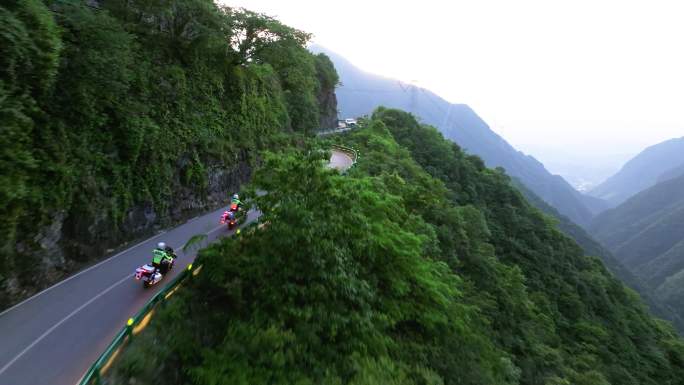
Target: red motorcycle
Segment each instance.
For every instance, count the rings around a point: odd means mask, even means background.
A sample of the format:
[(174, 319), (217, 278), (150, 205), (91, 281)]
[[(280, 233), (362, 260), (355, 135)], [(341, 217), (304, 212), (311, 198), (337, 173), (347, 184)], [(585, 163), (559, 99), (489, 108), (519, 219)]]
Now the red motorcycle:
[(225, 211), (222, 216), (220, 223), (221, 224), (227, 224), (228, 229), (231, 230), (236, 226), (237, 222), (237, 220), (236, 216), (233, 212), (232, 208), (231, 206), (231, 211)]

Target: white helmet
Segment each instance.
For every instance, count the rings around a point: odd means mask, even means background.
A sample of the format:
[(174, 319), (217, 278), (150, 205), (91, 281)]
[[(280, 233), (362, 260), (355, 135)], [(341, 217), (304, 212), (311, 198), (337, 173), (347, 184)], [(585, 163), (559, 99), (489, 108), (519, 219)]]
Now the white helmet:
[(158, 248), (163, 250), (164, 248), (165, 250), (166, 246), (165, 242), (159, 242), (157, 245)]
[(239, 195), (237, 193), (233, 195), (232, 198), (235, 199), (239, 199)]

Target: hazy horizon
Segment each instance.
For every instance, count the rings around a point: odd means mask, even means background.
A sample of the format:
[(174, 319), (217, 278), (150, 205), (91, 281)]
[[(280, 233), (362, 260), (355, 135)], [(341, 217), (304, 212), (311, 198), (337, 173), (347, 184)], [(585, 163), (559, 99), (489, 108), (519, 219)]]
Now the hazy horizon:
[(245, 8), (270, 15), (287, 24), (314, 34), (313, 42), (340, 54), (364, 71), (401, 80), (431, 90), (450, 102), (469, 104), (503, 137), (518, 149), (534, 156), (549, 166), (550, 171), (557, 172), (551, 165), (563, 160), (554, 156), (558, 147), (573, 161), (586, 159), (586, 166), (614, 167), (607, 163), (599, 165), (603, 158), (629, 157), (649, 146), (684, 134), (684, 70), (684, 53), (678, 49), (684, 37), (684, 23), (679, 22), (680, 4), (670, 2), (591, 2), (553, 3), (545, 1), (506, 2), (502, 1), (456, 2), (422, 1), (418, 7), (409, 2), (365, 1), (334, 2), (255, 0), (225, 1), (221, 4)]

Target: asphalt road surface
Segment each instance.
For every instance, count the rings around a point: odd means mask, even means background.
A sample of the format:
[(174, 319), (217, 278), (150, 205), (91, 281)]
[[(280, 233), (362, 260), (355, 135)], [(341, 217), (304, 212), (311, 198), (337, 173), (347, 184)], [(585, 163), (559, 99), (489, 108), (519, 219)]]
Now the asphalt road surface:
[[(208, 243), (231, 233), (225, 225), (219, 225), (220, 214), (226, 209), (222, 208), (193, 219), (175, 228), (156, 235), (76, 274), (5, 311), (0, 314), (0, 385), (75, 385), (104, 350), (128, 319), (132, 316), (158, 291), (192, 261), (195, 253), (184, 254), (180, 248), (195, 234), (208, 234)], [(143, 289), (141, 282), (134, 279), (133, 274), (137, 267), (151, 260), (150, 252), (160, 240), (177, 249), (178, 258), (174, 269), (160, 283), (149, 289)], [(331, 167), (342, 170), (351, 166), (353, 161), (348, 154), (333, 149), (330, 163)], [(249, 212), (246, 224), (257, 219), (259, 213)]]
[(329, 167), (337, 169), (341, 171), (350, 168), (354, 162), (351, 157), (347, 154), (343, 152), (337, 150), (333, 150), (331, 156), (329, 163)]

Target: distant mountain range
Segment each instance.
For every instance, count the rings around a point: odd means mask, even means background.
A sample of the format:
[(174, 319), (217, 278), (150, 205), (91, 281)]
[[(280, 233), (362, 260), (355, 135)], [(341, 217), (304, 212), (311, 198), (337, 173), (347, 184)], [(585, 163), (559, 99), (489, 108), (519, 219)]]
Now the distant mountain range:
[(497, 134), (467, 105), (450, 103), (428, 90), (405, 84), (395, 80), (367, 73), (356, 67), (344, 58), (319, 46), (309, 47), (313, 52), (324, 52), (331, 58), (340, 76), (342, 85), (336, 89), (339, 109), (342, 117), (354, 117), (369, 114), (379, 105), (402, 109), (410, 112), (415, 115), (423, 122), (437, 127), (447, 138), (452, 140), (471, 153), (480, 156), (489, 167), (503, 167), (508, 174), (515, 177), (536, 194), (574, 222), (581, 225), (587, 225), (595, 214), (609, 207), (600, 199), (584, 195), (577, 191), (560, 176), (553, 175), (545, 169), (544, 165), (531, 156), (518, 151)]
[(684, 316), (684, 174), (672, 179), (667, 179), (633, 196), (620, 205), (597, 216), (589, 227), (591, 233), (615, 254), (619, 261), (654, 290), (658, 299), (679, 312), (680, 316)]
[(625, 164), (620, 171), (589, 192), (593, 196), (605, 200), (613, 206), (619, 205), (635, 194), (652, 186), (661, 181), (674, 178), (680, 175), (684, 175), (684, 137), (673, 139), (649, 147)]

